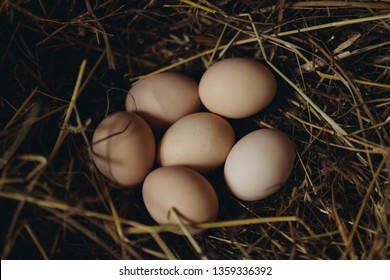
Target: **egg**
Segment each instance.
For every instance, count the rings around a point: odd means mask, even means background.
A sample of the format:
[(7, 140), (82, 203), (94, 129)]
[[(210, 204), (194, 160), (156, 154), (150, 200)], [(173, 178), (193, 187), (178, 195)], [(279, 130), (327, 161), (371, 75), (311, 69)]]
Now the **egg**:
[(184, 116), (199, 111), (200, 103), (198, 88), (198, 84), (190, 78), (182, 74), (169, 72), (152, 76), (138, 82), (132, 87), (126, 99), (126, 110), (130, 112), (136, 112), (149, 123), (153, 130), (158, 131), (162, 131), (179, 119)]
[(234, 146), (235, 138), (234, 130), (228, 122), (220, 116), (207, 112), (199, 112), (184, 117), (176, 122), (166, 131), (161, 140), (158, 149), (158, 160), (162, 166), (184, 166), (195, 170), (201, 173), (204, 173), (222, 166), (230, 150)]
[[(202, 223), (215, 221), (218, 213), (218, 198), (211, 184), (200, 174), (190, 169), (183, 167), (163, 167), (156, 169), (147, 176), (142, 187), (142, 194), (145, 205), (149, 213), (155, 221), (161, 225), (174, 224), (178, 224), (177, 220), (172, 212), (173, 207), (175, 209), (179, 217), (184, 224)], [(189, 232), (195, 234), (200, 233), (203, 229), (194, 229)], [(183, 232), (176, 231), (175, 233), (183, 234)]]
[(104, 175), (122, 187), (134, 187), (140, 185), (151, 169), (154, 163), (156, 151), (154, 135), (148, 124), (139, 116), (135, 114), (126, 112), (117, 112), (107, 117), (100, 122), (93, 135), (92, 142), (92, 157), (98, 170)]
[(224, 177), (227, 186), (234, 195), (241, 200), (252, 201), (263, 199), (268, 197), (280, 189), (288, 179), (292, 170), (295, 156), (294, 147), (289, 137), (284, 133), (276, 129), (259, 129), (246, 135), (237, 142), (231, 150), (226, 160), (224, 168)]
[(253, 60), (242, 58), (228, 58), (216, 63), (206, 70), (201, 79), (199, 85), (199, 93), (201, 101), (209, 111), (228, 118), (236, 119), (248, 117), (259, 112), (269, 104), (273, 99), (276, 93), (276, 81), (274, 76), (270, 70), (265, 66)]

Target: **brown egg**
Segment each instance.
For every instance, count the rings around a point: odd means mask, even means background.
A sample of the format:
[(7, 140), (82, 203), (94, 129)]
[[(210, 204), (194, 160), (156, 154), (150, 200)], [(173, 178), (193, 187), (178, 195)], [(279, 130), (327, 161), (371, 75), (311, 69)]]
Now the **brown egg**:
[[(174, 224), (178, 224), (172, 212), (173, 207), (184, 224), (212, 222), (216, 219), (218, 212), (218, 198), (211, 184), (200, 174), (190, 169), (182, 167), (162, 167), (155, 170), (148, 175), (144, 182), (142, 192), (145, 205), (148, 211), (155, 221), (161, 225)], [(190, 234), (195, 234), (204, 230), (199, 229), (190, 230)], [(178, 234), (183, 234), (183, 232), (177, 231)]]
[(227, 186), (230, 190), (237, 198), (248, 201), (253, 201), (263, 199), (278, 191), (288, 179), (293, 167), (295, 154), (293, 144), (287, 135), (280, 131), (275, 129), (259, 129), (248, 134), (238, 141), (231, 150), (226, 160), (224, 168), (224, 175)]
[(126, 187), (133, 187), (140, 184), (144, 179), (152, 168), (155, 157), (155, 142), (153, 133), (150, 127), (142, 118), (135, 114), (126, 112), (119, 112), (111, 115), (101, 121), (94, 133), (92, 141), (92, 153), (93, 159), (98, 169), (107, 177), (121, 186)]
[(162, 166), (184, 166), (195, 170), (201, 173), (204, 173), (223, 165), (226, 158), (235, 141), (235, 137), (233, 129), (229, 123), (221, 117), (211, 113), (205, 112), (201, 112), (186, 116), (174, 123), (165, 133), (160, 142), (158, 149), (158, 160)]
[(179, 119), (184, 116), (198, 111), (200, 106), (200, 101), (198, 91), (198, 84), (190, 78), (181, 74), (168, 72), (152, 76), (138, 82), (131, 89), (126, 99), (126, 110), (132, 112), (136, 110), (139, 115), (147, 121), (153, 130), (160, 131), (165, 129)]
[(272, 101), (276, 93), (276, 81), (274, 76), (268, 68), (256, 61), (242, 58), (229, 58), (216, 63), (209, 68), (203, 75), (199, 84), (199, 91), (200, 99), (208, 110), (222, 116), (235, 119), (248, 117), (259, 112)]

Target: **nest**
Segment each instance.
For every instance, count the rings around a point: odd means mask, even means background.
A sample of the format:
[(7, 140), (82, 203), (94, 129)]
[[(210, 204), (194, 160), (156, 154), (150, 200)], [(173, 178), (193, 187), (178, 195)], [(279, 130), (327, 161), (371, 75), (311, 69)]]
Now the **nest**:
[[(390, 4), (385, 1), (204, 1), (119, 1), (15, 1), (7, 0), (0, 3), (0, 83), (1, 87), (0, 104), (0, 249), (2, 259), (388, 259), (390, 255), (389, 122)], [(266, 64), (276, 75), (278, 82), (277, 96), (268, 108), (253, 117), (231, 122), (239, 138), (250, 131), (264, 127), (275, 127), (288, 134), (294, 142), (297, 155), (293, 172), (283, 189), (269, 198), (254, 202), (244, 202), (236, 199), (227, 192), (220, 171), (208, 176), (222, 201), (217, 222), (195, 225), (208, 230), (200, 234), (179, 236), (170, 232), (178, 227), (156, 225), (146, 211), (139, 188), (128, 190), (118, 189), (97, 171), (90, 157), (90, 141), (95, 128), (105, 115), (124, 109), (124, 100), (131, 84), (140, 79), (163, 71), (179, 71), (197, 80), (212, 63), (228, 57), (246, 57)]]

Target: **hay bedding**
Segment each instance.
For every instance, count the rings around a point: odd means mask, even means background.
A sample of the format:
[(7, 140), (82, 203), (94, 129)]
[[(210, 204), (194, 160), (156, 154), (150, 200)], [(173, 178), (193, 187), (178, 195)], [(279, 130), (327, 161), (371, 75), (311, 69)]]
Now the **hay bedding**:
[[(156, 1), (8, 1), (1, 1), (0, 50), (0, 171), (1, 259), (109, 259), (113, 258), (148, 259), (389, 259), (389, 132), (389, 33), (390, 3), (386, 1)], [(278, 95), (270, 106), (252, 118), (231, 122), (239, 137), (259, 127), (275, 127), (289, 134), (293, 139), (297, 153), (296, 163), (289, 181), (281, 191), (265, 200), (251, 203), (236, 200), (225, 190), (220, 170), (208, 177), (218, 191), (221, 207), (217, 223), (200, 225), (210, 229), (200, 235), (179, 237), (166, 231), (171, 228), (156, 226), (146, 212), (138, 189), (126, 191), (116, 189), (96, 171), (89, 154), (89, 142), (94, 129), (104, 115), (124, 109), (124, 99), (131, 83), (146, 75), (169, 70), (183, 72), (198, 81), (210, 62), (233, 56), (252, 58), (267, 64), (278, 77)]]

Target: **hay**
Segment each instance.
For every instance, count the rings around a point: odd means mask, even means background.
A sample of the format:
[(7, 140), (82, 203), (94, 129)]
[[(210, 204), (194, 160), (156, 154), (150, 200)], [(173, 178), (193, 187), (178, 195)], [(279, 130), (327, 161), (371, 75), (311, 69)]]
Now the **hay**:
[[(0, 83), (1, 87), (0, 104), (0, 245), (2, 259), (385, 259), (390, 258), (389, 122), (390, 3), (386, 1), (174, 1), (8, 1), (0, 3)], [(282, 190), (269, 198), (259, 202), (241, 202), (226, 192), (220, 170), (208, 176), (218, 192), (221, 206), (217, 222), (190, 226), (209, 229), (198, 236), (178, 236), (167, 232), (174, 229), (188, 232), (186, 226), (157, 226), (147, 213), (139, 190), (118, 190), (97, 171), (90, 157), (89, 145), (93, 130), (106, 114), (124, 109), (124, 98), (132, 83), (153, 74), (169, 70), (180, 71), (198, 80), (207, 67), (215, 61), (232, 56), (248, 57), (266, 63), (278, 77), (278, 95), (270, 106), (252, 118), (231, 121), (239, 137), (259, 127), (276, 127), (290, 135), (294, 142), (297, 156), (292, 176)]]

